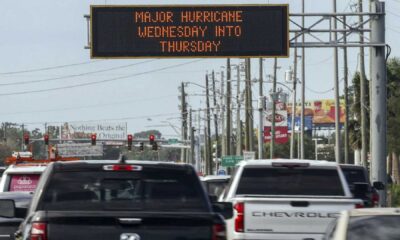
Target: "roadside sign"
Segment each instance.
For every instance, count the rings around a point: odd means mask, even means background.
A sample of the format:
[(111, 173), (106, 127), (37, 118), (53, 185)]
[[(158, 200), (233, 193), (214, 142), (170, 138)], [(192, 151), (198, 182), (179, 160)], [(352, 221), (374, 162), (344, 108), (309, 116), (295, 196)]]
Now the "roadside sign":
[(58, 154), (63, 157), (75, 157), (94, 156), (103, 156), (103, 146), (101, 145), (95, 145), (93, 146), (89, 143), (72, 144), (68, 143), (69, 144), (57, 144), (57, 146)]
[(177, 139), (168, 139), (168, 144), (178, 144), (179, 140)]
[(238, 156), (232, 155), (234, 156), (223, 156), (222, 159), (221, 166), (226, 167), (232, 167), (236, 165), (238, 163), (244, 159), (242, 156)]
[(197, 57), (288, 57), (289, 51), (289, 22), (288, 5), (272, 5), (261, 4), (257, 5), (170, 5), (158, 6), (140, 5), (110, 6), (99, 5), (91, 7), (90, 19), (91, 43), (91, 58), (142, 58), (154, 57), (158, 58)]
[(255, 158), (255, 152), (253, 151), (243, 151), (243, 159), (246, 160), (254, 160)]

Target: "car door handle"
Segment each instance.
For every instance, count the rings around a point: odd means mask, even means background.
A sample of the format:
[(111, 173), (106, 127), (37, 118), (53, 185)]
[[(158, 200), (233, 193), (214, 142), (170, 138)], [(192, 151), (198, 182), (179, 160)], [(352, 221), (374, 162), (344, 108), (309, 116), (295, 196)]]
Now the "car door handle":
[(122, 224), (137, 225), (142, 223), (142, 219), (140, 218), (118, 218), (119, 222)]

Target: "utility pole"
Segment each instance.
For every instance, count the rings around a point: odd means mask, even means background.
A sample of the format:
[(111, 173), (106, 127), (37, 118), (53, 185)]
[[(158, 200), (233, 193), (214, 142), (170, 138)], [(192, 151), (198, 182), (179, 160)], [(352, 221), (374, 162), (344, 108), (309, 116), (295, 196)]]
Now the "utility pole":
[[(296, 108), (296, 95), (297, 73), (297, 57), (298, 59), (297, 50), (297, 46), (294, 50), (294, 66), (293, 73), (292, 78), (293, 76), (292, 82), (293, 86), (292, 91), (292, 108), (291, 131), (290, 153), (290, 159), (293, 159), (294, 157), (295, 135), (295, 128)], [(295, 39), (296, 43), (297, 43), (297, 38)]]
[[(302, 47), (302, 66), (301, 95), (301, 117), (300, 122), (301, 120), (300, 132), (301, 136), (300, 141), (300, 155), (301, 159), (305, 159), (304, 148), (304, 126), (305, 120), (304, 116), (305, 112), (305, 86), (306, 82), (305, 75), (305, 49), (306, 48)], [(302, 0), (302, 12), (304, 15), (305, 11), (305, 0)], [(302, 16), (302, 29), (304, 29), (305, 25), (305, 18), (306, 17)], [(303, 32), (302, 37), (302, 43), (304, 46), (305, 40), (305, 35)]]
[(232, 140), (231, 135), (231, 128), (232, 124), (231, 115), (232, 112), (231, 107), (231, 94), (232, 96), (231, 89), (231, 69), (230, 58), (228, 58), (227, 61), (227, 81), (226, 100), (226, 132), (225, 137), (226, 135), (225, 141), (226, 147), (225, 145), (226, 153), (227, 155), (231, 155), (231, 144)]
[(221, 143), (222, 151), (221, 156), (223, 156), (227, 155), (226, 152), (226, 147), (225, 149), (226, 143), (225, 127), (225, 100), (224, 95), (225, 97), (224, 88), (225, 90), (224, 81), (224, 71), (222, 71), (220, 72), (221, 76), (220, 95), (220, 107), (221, 125)]
[(265, 100), (263, 94), (263, 58), (260, 58), (259, 61), (259, 110), (259, 120), (258, 139), (258, 157), (259, 159), (263, 159), (264, 133), (264, 126), (263, 122), (264, 114), (263, 114), (265, 106), (264, 107)]
[[(340, 111), (339, 90), (339, 86), (338, 65), (338, 47), (334, 47), (334, 79), (335, 101), (335, 130), (336, 128), (335, 135), (335, 159), (337, 163), (341, 163), (341, 149), (340, 128)], [(336, 44), (337, 40), (337, 22), (336, 18), (332, 17), (333, 23), (333, 40)], [(336, 0), (333, 0), (333, 12), (336, 13), (337, 11)]]
[(215, 136), (215, 143), (216, 147), (215, 154), (215, 158), (218, 159), (219, 157), (220, 146), (219, 141), (218, 125), (218, 121), (217, 108), (218, 110), (216, 94), (215, 73), (216, 72), (212, 71), (212, 79), (213, 97), (213, 105), (214, 111), (213, 109), (214, 117)]
[(206, 137), (207, 135), (206, 147), (207, 151), (206, 152), (206, 174), (208, 175), (213, 174), (213, 162), (211, 148), (211, 133), (210, 129), (211, 125), (210, 120), (210, 111), (209, 92), (209, 83), (208, 74), (206, 74), (206, 112), (207, 128)]
[(190, 138), (190, 154), (189, 163), (193, 165), (191, 166), (196, 166), (195, 161), (195, 140), (194, 136), (195, 128), (193, 127), (192, 110), (191, 108), (189, 111), (189, 120)]
[(242, 154), (242, 144), (243, 146), (242, 139), (242, 124), (240, 115), (241, 107), (240, 85), (240, 64), (238, 64), (237, 67), (237, 85), (236, 92), (237, 90), (236, 97), (237, 104), (236, 119), (236, 124), (237, 124), (236, 128), (237, 142), (236, 151), (236, 155), (241, 156)]
[[(366, 86), (367, 82), (366, 81), (365, 66), (364, 47), (360, 47), (360, 99), (361, 121), (361, 161), (362, 165), (366, 167), (368, 166), (367, 159), (367, 113), (366, 106), (367, 108), (366, 97), (367, 91)], [(362, 0), (358, 0), (358, 12), (361, 13), (363, 12), (363, 4)], [(363, 31), (360, 31), (359, 36), (359, 40), (362, 45), (364, 42), (364, 36)], [(362, 23), (363, 25), (363, 17), (361, 14), (359, 17), (360, 30), (363, 30)]]
[(248, 151), (250, 150), (250, 131), (249, 133), (250, 125), (250, 116), (249, 101), (251, 101), (249, 98), (249, 94), (250, 82), (248, 74), (249, 64), (249, 59), (245, 59), (245, 130), (245, 150)]
[(21, 125), (22, 131), (21, 146), (21, 151), (24, 151), (25, 150), (24, 145), (24, 137), (25, 133), (24, 124)]
[(275, 136), (275, 123), (276, 109), (277, 91), (276, 93), (277, 71), (277, 58), (274, 58), (274, 70), (273, 79), (272, 98), (272, 121), (271, 132), (270, 151), (270, 158), (273, 159), (274, 157)]
[(251, 63), (250, 58), (246, 58), (245, 62), (246, 64), (246, 94), (247, 92), (246, 99), (246, 125), (248, 136), (248, 140), (247, 138), (246, 143), (248, 143), (247, 148), (248, 151), (252, 151), (254, 150), (254, 146), (253, 115), (252, 99), (251, 78)]
[[(349, 108), (348, 83), (348, 64), (347, 51), (347, 47), (343, 47), (343, 53), (344, 73), (344, 96), (345, 112), (344, 133), (344, 142), (345, 152), (344, 161), (347, 165), (348, 164), (350, 163), (349, 158), (349, 133), (348, 129), (349, 119)], [(343, 16), (343, 29), (346, 30), (346, 16)], [(347, 42), (347, 35), (345, 32), (343, 35), (343, 41), (345, 45)]]
[[(386, 145), (387, 141), (386, 137), (387, 131), (387, 87), (386, 56), (385, 45), (372, 47), (371, 82), (371, 112), (370, 116), (371, 130), (371, 138), (373, 139), (371, 149), (371, 172), (372, 182), (379, 181), (383, 182), (387, 186), (386, 163)], [(371, 42), (378, 43), (385, 43), (385, 2), (376, 1), (372, 5), (372, 12), (380, 14), (371, 18)], [(387, 189), (379, 191), (380, 198), (379, 201), (379, 206), (386, 206), (386, 193)]]
[[(188, 113), (187, 111), (186, 96), (184, 83), (182, 81), (181, 86), (181, 104), (182, 122), (182, 141), (188, 140), (187, 139), (187, 117)], [(186, 163), (187, 162), (187, 158), (186, 153), (187, 153), (186, 149), (182, 148), (181, 151), (181, 161)]]

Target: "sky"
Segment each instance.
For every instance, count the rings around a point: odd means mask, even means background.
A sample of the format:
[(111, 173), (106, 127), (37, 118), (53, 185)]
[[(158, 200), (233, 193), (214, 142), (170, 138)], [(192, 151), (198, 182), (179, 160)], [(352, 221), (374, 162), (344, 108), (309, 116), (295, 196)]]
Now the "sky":
[[(226, 59), (148, 59), (96, 60), (90, 59), (90, 51), (84, 48), (87, 42), (87, 28), (84, 15), (89, 13), (90, 5), (151, 4), (227, 4), (288, 3), (292, 14), (301, 12), (301, 0), (258, 1), (230, 0), (129, 0), (93, 0), (89, 1), (79, 0), (38, 0), (34, 1), (12, 0), (1, 0), (0, 5), (0, 122), (13, 122), (24, 124), (29, 128), (44, 128), (45, 123), (52, 125), (68, 122), (95, 121), (102, 122), (111, 121), (128, 123), (128, 131), (132, 133), (159, 128), (167, 138), (177, 134), (169, 124), (179, 126), (178, 87), (181, 82), (193, 82), (204, 86), (205, 73), (213, 71), (220, 72), (226, 63)], [(333, 49), (306, 49), (306, 99), (318, 99), (333, 98)], [(400, 35), (400, 0), (387, 0), (386, 39), (392, 50), (391, 56), (400, 56), (400, 45), (398, 39)], [(306, 12), (332, 12), (332, 0), (305, 0)], [(193, 85), (187, 86), (189, 104), (192, 109), (204, 108), (204, 98), (192, 94), (202, 94), (202, 89)], [(284, 73), (293, 63), (293, 48), (290, 57), (277, 60), (279, 68), (277, 75), (278, 81), (284, 82)], [(350, 49), (349, 54), (349, 72), (352, 77), (358, 66), (358, 49)], [(352, 6), (357, 0), (337, 0), (338, 11), (356, 11)], [(273, 59), (265, 59), (264, 64), (264, 77), (272, 73)], [(258, 59), (252, 59), (252, 75), (258, 78)], [(340, 79), (343, 75), (343, 66), (339, 65)], [(271, 88), (271, 84), (267, 84), (265, 90), (266, 95)], [(339, 64), (342, 64), (342, 51), (339, 51)], [(232, 63), (236, 64), (241, 60), (232, 58)], [(349, 18), (348, 22), (356, 22), (357, 18)], [(343, 80), (340, 84), (341, 94), (343, 89)], [(254, 93), (258, 92), (255, 85)], [(365, 10), (368, 5), (365, 0)]]

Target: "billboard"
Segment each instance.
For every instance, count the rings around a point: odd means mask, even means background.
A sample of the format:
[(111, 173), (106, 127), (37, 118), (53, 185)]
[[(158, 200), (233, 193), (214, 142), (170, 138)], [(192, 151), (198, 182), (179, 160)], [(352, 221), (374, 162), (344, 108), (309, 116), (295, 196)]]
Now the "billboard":
[(93, 146), (89, 143), (78, 143), (76, 144), (72, 143), (69, 143), (65, 144), (57, 144), (57, 150), (59, 155), (63, 157), (75, 157), (96, 156), (103, 156), (103, 146), (101, 145), (97, 145)]
[[(313, 122), (312, 116), (305, 116), (304, 119), (304, 127), (305, 131), (312, 131), (313, 129)], [(295, 128), (294, 126), (295, 131), (298, 131), (300, 128), (301, 122), (301, 118), (297, 116), (295, 118)], [(292, 129), (291, 124), (292, 118), (290, 115), (288, 118), (288, 128), (290, 132)]]
[[(335, 99), (324, 99), (322, 100), (305, 101), (305, 116), (311, 116), (313, 124), (318, 126), (319, 125), (335, 125)], [(340, 123), (344, 123), (345, 119), (345, 107), (344, 100), (340, 100)], [(296, 103), (296, 116), (300, 116), (301, 111), (301, 107), (300, 103)], [(292, 106), (289, 102), (288, 107), (288, 114), (292, 116)]]
[(118, 58), (171, 57), (288, 57), (289, 51), (288, 5), (269, 5), (262, 4), (258, 5), (175, 5), (136, 5), (114, 6), (91, 6), (90, 22), (91, 38), (91, 58)]
[(89, 139), (94, 132), (97, 136), (97, 140), (127, 140), (127, 122), (109, 122), (105, 123), (87, 122), (75, 122), (73, 123), (64, 123), (62, 127), (61, 126), (62, 139), (65, 140), (85, 139)]
[[(283, 144), (287, 142), (288, 140), (288, 113), (286, 108), (286, 104), (285, 104), (281, 102), (276, 102), (278, 103), (275, 103), (276, 108), (275, 117), (275, 142), (279, 144)], [(264, 118), (264, 142), (270, 142), (272, 137), (271, 136), (273, 115), (271, 109), (267, 109), (266, 115)]]

